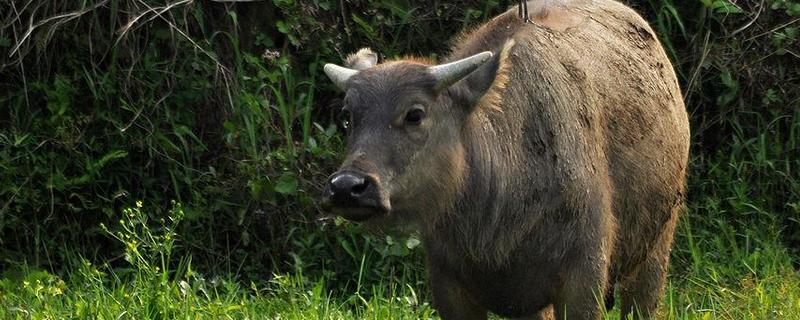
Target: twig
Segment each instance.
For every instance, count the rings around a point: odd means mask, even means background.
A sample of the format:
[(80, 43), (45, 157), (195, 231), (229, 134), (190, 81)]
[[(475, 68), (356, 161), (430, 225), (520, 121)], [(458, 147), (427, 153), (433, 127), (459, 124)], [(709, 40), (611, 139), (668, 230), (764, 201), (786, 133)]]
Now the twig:
[(756, 38), (758, 38), (765, 35), (771, 34), (780, 29), (798, 22), (799, 20), (800, 22), (800, 18), (796, 18), (796, 19), (790, 21), (777, 27), (759, 34), (751, 37), (743, 41), (744, 42), (748, 42)]
[[(173, 3), (163, 7), (157, 8), (151, 7), (141, 0), (138, 1), (149, 9), (133, 19), (138, 20), (148, 13), (155, 13), (153, 17), (147, 20), (150, 21), (156, 18), (161, 18), (171, 29), (179, 34), (192, 44), (195, 48), (197, 50), (201, 52), (214, 62), (216, 66), (222, 73), (226, 88), (226, 91), (232, 108), (234, 104), (230, 92), (230, 85), (228, 77), (232, 72), (219, 61), (214, 55), (203, 48), (198, 44), (191, 37), (178, 27), (171, 21), (163, 16), (163, 13), (178, 5), (189, 3), (194, 0), (184, 0)], [(129, 21), (127, 28), (123, 28), (126, 32), (132, 25)], [(124, 32), (117, 41), (118, 42), (124, 34)]]
[(758, 11), (756, 13), (755, 17), (743, 26), (733, 31), (729, 36), (733, 36), (742, 31), (748, 28), (759, 18), (763, 8), (764, 2), (764, 0), (762, 0), (758, 7)]
[(164, 12), (167, 11), (176, 6), (192, 2), (194, 0), (183, 0), (171, 3), (163, 7), (154, 8), (149, 6), (145, 3), (143, 3), (148, 9), (131, 20), (117, 32), (121, 35), (117, 38), (117, 42), (119, 42), (138, 20), (151, 13), (151, 12), (155, 12), (155, 16), (149, 20), (151, 20), (159, 16)]
[(10, 53), (9, 52), (9, 57), (13, 56), (18, 50), (28, 39), (30, 37), (34, 30), (52, 21), (64, 19), (56, 23), (62, 24), (79, 17), (86, 13), (91, 11), (105, 4), (109, 0), (103, 0), (96, 4), (91, 7), (86, 9), (68, 13), (66, 13), (47, 18), (39, 22), (34, 25), (32, 21), (29, 23), (29, 27), (26, 31), (22, 37), (12, 49)]

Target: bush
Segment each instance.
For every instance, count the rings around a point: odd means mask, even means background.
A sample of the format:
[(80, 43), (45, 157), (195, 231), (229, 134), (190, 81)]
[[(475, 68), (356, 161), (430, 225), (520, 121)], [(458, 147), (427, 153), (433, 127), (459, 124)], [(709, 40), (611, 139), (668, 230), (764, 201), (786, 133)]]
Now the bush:
[(496, 2), (454, 2), (425, 8), (402, 2), (365, 1), (338, 8), (339, 1), (279, 1), (233, 4), (179, 1), (166, 5), (153, 1), (128, 2), (111, 0), (93, 2), (35, 1), (23, 6), (14, 2), (0, 4), (0, 44), (8, 53), (0, 56), (0, 124), (0, 259), (7, 265), (25, 263), (59, 270), (72, 254), (99, 261), (112, 258), (124, 249), (108, 238), (99, 225), (118, 220), (121, 208), (133, 206), (133, 199), (142, 199), (155, 219), (165, 215), (172, 199), (184, 203), (185, 221), (177, 231), (187, 243), (182, 252), (192, 254), (197, 268), (217, 269), (250, 277), (266, 278), (275, 268), (290, 268), (299, 262), (354, 273), (358, 264), (338, 243), (351, 242), (354, 247), (373, 246), (373, 239), (355, 234), (340, 234), (316, 221), (320, 214), (315, 203), (321, 181), (336, 166), (341, 143), (336, 124), (335, 90), (320, 74), (320, 61), (335, 61), (354, 48), (369, 44), (385, 54), (443, 52), (442, 44), (454, 31), (496, 13), (502, 6)]
[[(329, 275), (337, 288), (357, 285), (347, 280), (366, 276), (365, 281), (376, 281), (386, 274), (407, 277), (402, 271), (420, 264), (419, 250), (409, 250), (404, 240), (386, 241), (365, 235), (357, 225), (337, 225), (321, 215), (315, 203), (323, 179), (338, 163), (342, 143), (336, 123), (339, 93), (320, 73), (321, 61), (335, 61), (362, 46), (370, 46), (386, 58), (400, 54), (441, 55), (452, 36), (502, 11), (515, 1), (455, 1), (424, 4), (408, 1), (351, 1), (314, 0), (278, 0), (236, 4), (182, 0), (166, 5), (150, 0), (132, 2), (111, 0), (90, 2), (33, 1), (25, 6), (12, 1), (0, 3), (0, 46), (6, 54), (0, 55), (0, 230), (0, 260), (5, 265), (27, 263), (59, 271), (73, 254), (97, 261), (112, 259), (125, 250), (105, 234), (100, 224), (112, 225), (135, 199), (142, 199), (155, 219), (166, 216), (173, 199), (184, 204), (185, 221), (175, 230), (186, 242), (178, 254), (191, 253), (196, 268), (222, 271), (248, 278), (268, 278), (274, 269), (297, 269)], [(713, 230), (713, 220), (723, 219), (742, 229), (767, 217), (775, 221), (793, 248), (800, 248), (800, 197), (797, 184), (800, 90), (797, 58), (799, 1), (791, 0), (738, 3), (722, 0), (679, 1), (628, 1), (650, 20), (674, 61), (690, 112), (693, 136), (690, 200), (693, 206), (714, 205), (727, 215), (697, 225)], [(364, 251), (381, 258), (364, 259)]]

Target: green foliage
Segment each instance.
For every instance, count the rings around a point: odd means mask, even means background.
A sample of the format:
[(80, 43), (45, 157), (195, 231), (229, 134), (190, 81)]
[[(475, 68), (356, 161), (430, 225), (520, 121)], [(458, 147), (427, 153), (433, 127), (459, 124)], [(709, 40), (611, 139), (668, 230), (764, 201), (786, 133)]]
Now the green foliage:
[(149, 216), (142, 212), (142, 201), (137, 201), (135, 207), (123, 209), (124, 218), (119, 221), (118, 231), (111, 231), (102, 223), (101, 227), (105, 232), (124, 246), (124, 258), (135, 270), (143, 272), (142, 277), (146, 279), (153, 278), (158, 274), (168, 278), (170, 274), (170, 266), (176, 242), (176, 235), (175, 230), (185, 215), (181, 205), (173, 203), (173, 207), (167, 215), (167, 219), (161, 218), (156, 227), (151, 226)]
[[(386, 279), (382, 281), (365, 281), (359, 276), (357, 286), (345, 291), (330, 281), (334, 275), (310, 276), (300, 266), (290, 273), (277, 273), (268, 281), (251, 282), (247, 285), (222, 277), (207, 278), (192, 268), (191, 256), (174, 257), (174, 249), (182, 244), (182, 239), (173, 231), (181, 224), (184, 213), (178, 203), (165, 217), (153, 220), (138, 202), (135, 207), (123, 209), (124, 214), (116, 226), (106, 232), (125, 247), (125, 264), (113, 267), (109, 264), (95, 265), (84, 259), (74, 257), (66, 279), (45, 271), (25, 268), (6, 270), (0, 279), (0, 319), (114, 318), (157, 319), (191, 318), (214, 319), (273, 319), (438, 319), (422, 282), (407, 281), (421, 272), (419, 268), (404, 270), (406, 279)], [(675, 257), (687, 270), (671, 277), (662, 307), (664, 319), (793, 319), (800, 315), (800, 279), (791, 266), (793, 260), (782, 246), (775, 228), (749, 229), (745, 235), (738, 235), (725, 220), (717, 220), (716, 227), (692, 219), (683, 219), (678, 232), (678, 243), (688, 251), (677, 251)], [(368, 265), (384, 257), (370, 256), (375, 248), (351, 248), (347, 250), (360, 262), (359, 275), (370, 273)], [(720, 218), (722, 213), (710, 208), (693, 209), (704, 215)], [(734, 238), (746, 236), (754, 242), (740, 246)], [(616, 309), (605, 315), (604, 319), (620, 319)], [(397, 244), (406, 249), (415, 245), (413, 240)], [(694, 232), (701, 226), (713, 235)], [(405, 249), (393, 252), (402, 256)]]
[[(787, 244), (787, 239), (797, 239), (796, 231), (800, 213), (796, 208), (800, 189), (796, 176), (800, 164), (797, 157), (788, 155), (797, 151), (800, 123), (796, 115), (786, 123), (777, 118), (766, 123), (759, 114), (745, 112), (737, 123), (744, 123), (747, 116), (760, 134), (752, 138), (740, 127), (734, 132), (728, 149), (695, 156), (692, 160), (693, 173), (690, 180), (689, 205), (679, 224), (672, 256), (672, 271), (665, 298), (664, 313), (671, 319), (787, 319), (800, 317), (800, 291), (795, 283), (800, 280), (794, 269), (798, 262), (796, 247)], [(789, 132), (787, 137), (779, 132)]]
[[(409, 2), (361, 2), (342, 8), (334, 1), (277, 1), (232, 5), (178, 1), (166, 6), (153, 1), (127, 2), (110, 0), (107, 4), (63, 1), (38, 1), (20, 8), (0, 4), (4, 24), (0, 36), (11, 50), (0, 58), (0, 102), (3, 106), (0, 124), (0, 261), (61, 268), (73, 252), (101, 262), (124, 248), (109, 239), (100, 225), (118, 220), (121, 208), (133, 205), (132, 199), (142, 199), (154, 215), (167, 211), (172, 198), (184, 204), (185, 220), (175, 231), (188, 243), (177, 250), (193, 254), (197, 268), (234, 272), (245, 278), (264, 278), (275, 268), (288, 268), (291, 256), (314, 257), (344, 279), (359, 264), (337, 244), (350, 241), (354, 246), (381, 247), (374, 239), (361, 235), (344, 235), (315, 221), (319, 214), (315, 203), (320, 183), (337, 164), (341, 141), (334, 119), (337, 101), (329, 99), (336, 93), (327, 81), (319, 81), (320, 61), (336, 61), (357, 46), (372, 45), (386, 54), (442, 52), (453, 31), (501, 11), (499, 2), (437, 3), (431, 10)], [(327, 246), (296, 247), (311, 238)], [(430, 29), (442, 29), (431, 37)]]
[[(513, 1), (456, 1), (424, 3), (401, 0), (386, 1), (280, 0), (227, 4), (208, 1), (112, 1), (32, 1), (27, 7), (3, 1), (0, 7), (0, 137), (0, 318), (116, 317), (122, 314), (135, 318), (220, 317), (343, 318), (432, 318), (418, 239), (372, 235), (360, 226), (324, 216), (315, 204), (323, 180), (338, 165), (343, 145), (336, 119), (340, 94), (319, 72), (323, 62), (334, 62), (363, 46), (370, 46), (384, 58), (410, 54), (436, 57), (446, 52), (449, 39), (506, 9)], [(629, 0), (652, 24), (674, 63), (691, 117), (693, 141), (688, 207), (677, 234), (664, 310), (669, 319), (750, 319), (798, 317), (799, 280), (793, 271), (800, 246), (800, 66), (798, 59), (800, 0), (732, 1)]]
[(690, 203), (712, 194), (719, 209), (730, 214), (725, 218), (733, 224), (748, 224), (767, 217), (776, 220), (783, 229), (783, 239), (792, 249), (800, 245), (800, 226), (794, 205), (798, 200), (798, 159), (800, 150), (797, 146), (797, 111), (800, 106), (800, 88), (797, 84), (800, 66), (797, 62), (797, 14), (788, 9), (800, 3), (794, 0), (771, 0), (764, 3), (704, 0), (695, 4), (672, 1), (646, 1), (650, 8), (644, 13), (655, 21), (655, 27), (675, 63), (684, 92), (686, 104), (691, 116), (694, 163), (691, 168)]
[[(153, 220), (153, 214), (146, 214), (140, 201), (134, 207), (123, 209), (123, 216), (116, 227), (102, 228), (124, 248), (124, 265), (113, 267), (109, 264), (97, 266), (82, 258), (75, 258), (67, 280), (45, 271), (28, 269), (8, 270), (0, 281), (0, 318), (7, 319), (95, 318), (106, 319), (128, 318), (143, 319), (206, 318), (212, 319), (271, 318), (276, 317), (292, 319), (323, 318), (363, 318), (384, 319), (400, 315), (404, 318), (431, 318), (434, 312), (428, 303), (420, 300), (419, 283), (405, 282), (385, 282), (357, 288), (349, 300), (340, 300), (330, 297), (327, 279), (312, 280), (303, 276), (302, 269), (297, 269), (295, 274), (275, 274), (269, 282), (251, 282), (248, 288), (234, 281), (215, 276), (209, 280), (193, 268), (191, 256), (174, 256), (174, 250), (182, 242), (175, 231), (183, 221), (185, 214), (180, 204), (175, 204), (165, 217)], [(362, 273), (370, 266), (363, 265), (368, 256), (360, 256)], [(353, 254), (366, 254), (361, 251)]]

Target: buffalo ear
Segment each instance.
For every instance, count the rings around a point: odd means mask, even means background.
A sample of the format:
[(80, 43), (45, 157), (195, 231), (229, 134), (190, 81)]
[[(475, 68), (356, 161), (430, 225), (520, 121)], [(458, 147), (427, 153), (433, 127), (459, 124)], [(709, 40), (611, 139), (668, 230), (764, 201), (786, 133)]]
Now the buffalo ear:
[(365, 47), (359, 50), (355, 53), (350, 54), (345, 60), (345, 66), (351, 69), (358, 70), (358, 71), (370, 68), (376, 65), (378, 61), (378, 55), (370, 49)]
[(496, 54), (479, 68), (470, 74), (464, 79), (466, 90), (459, 90), (463, 103), (474, 109), (484, 107), (499, 110), (502, 105), (502, 95), (507, 84), (512, 66), (510, 59), (510, 53), (515, 44), (515, 40), (511, 39), (504, 43), (504, 45), (496, 50)]

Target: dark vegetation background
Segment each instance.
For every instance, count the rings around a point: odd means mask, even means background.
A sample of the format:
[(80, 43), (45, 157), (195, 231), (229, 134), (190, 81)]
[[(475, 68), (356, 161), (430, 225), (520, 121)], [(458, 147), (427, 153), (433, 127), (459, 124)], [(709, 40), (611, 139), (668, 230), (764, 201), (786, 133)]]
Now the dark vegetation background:
[[(80, 256), (100, 264), (122, 265), (123, 248), (101, 228), (101, 224), (115, 228), (124, 208), (140, 200), (156, 222), (165, 217), (173, 200), (182, 203), (186, 215), (177, 231), (181, 239), (180, 254), (191, 254), (193, 268), (209, 273), (233, 275), (243, 281), (268, 279), (275, 271), (298, 270), (327, 277), (334, 288), (353, 286), (352, 279), (363, 277), (367, 281), (408, 276), (403, 270), (417, 268), (421, 260), (415, 240), (369, 237), (359, 226), (324, 217), (315, 203), (323, 180), (337, 166), (343, 145), (337, 119), (339, 94), (321, 71), (323, 62), (339, 62), (346, 54), (368, 45), (385, 57), (408, 54), (435, 56), (447, 53), (449, 38), (505, 10), (514, 1), (278, 0), (235, 3), (204, 0), (65, 1), (13, 0), (0, 2), (0, 271), (28, 264), (59, 274)], [(632, 0), (628, 3), (645, 16), (656, 30), (676, 67), (692, 122), (692, 160), (688, 209), (679, 232), (673, 266), (678, 272), (688, 259), (716, 259), (692, 256), (689, 248), (696, 234), (720, 233), (737, 247), (756, 245), (750, 229), (777, 228), (783, 242), (797, 258), (800, 241), (800, 0), (727, 1), (723, 0)]]

